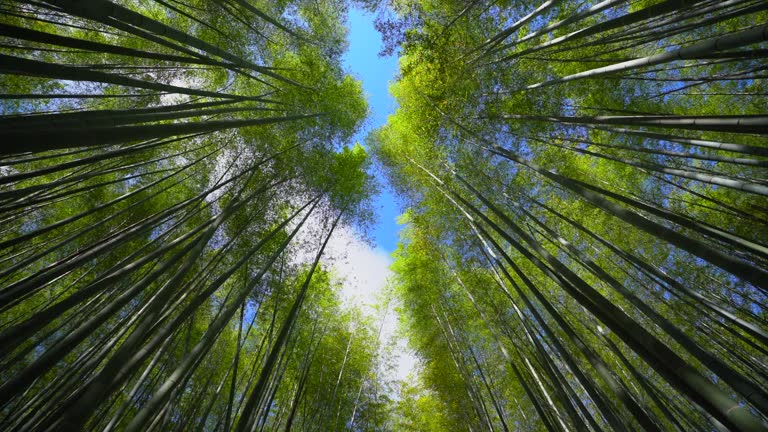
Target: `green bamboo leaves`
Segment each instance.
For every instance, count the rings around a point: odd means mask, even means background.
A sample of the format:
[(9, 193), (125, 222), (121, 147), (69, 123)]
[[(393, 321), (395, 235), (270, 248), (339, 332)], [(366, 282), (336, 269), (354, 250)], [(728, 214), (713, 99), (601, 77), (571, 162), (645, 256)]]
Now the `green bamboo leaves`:
[[(326, 430), (343, 428), (349, 420), (363, 429), (383, 408), (374, 408), (379, 343), (370, 321), (340, 304), (337, 281), (324, 265), (324, 249), (338, 224), (367, 224), (371, 217), (369, 198), (374, 188), (366, 152), (349, 141), (368, 112), (360, 83), (343, 73), (338, 56), (327, 55), (321, 47), (345, 38), (340, 25), (319, 30), (289, 15), (318, 15), (319, 2), (187, 1), (134, 3), (94, 1), (7, 2), (0, 13), (0, 33), (5, 51), (0, 56), (0, 142), (0, 429), (27, 431), (64, 430), (291, 430), (319, 424)], [(317, 20), (339, 22), (343, 3), (328, 1)], [(297, 241), (318, 231), (326, 242)], [(302, 261), (304, 252), (317, 258), (309, 264)], [(336, 397), (318, 403), (330, 391)]]
[(403, 12), (406, 29), (402, 75), (392, 89), (400, 105), (387, 124), (369, 137), (373, 152), (383, 162), (390, 180), (409, 205), (408, 222), (394, 266), (413, 347), (423, 356), (424, 383), (452, 422), (469, 424), (472, 430), (584, 430), (709, 430), (760, 431), (768, 429), (765, 299), (768, 279), (766, 205), (766, 153), (764, 57), (746, 53), (762, 49), (765, 39), (765, 2), (668, 1), (652, 2), (520, 2), (500, 8), (472, 5), (468, 10), (427, 1)]

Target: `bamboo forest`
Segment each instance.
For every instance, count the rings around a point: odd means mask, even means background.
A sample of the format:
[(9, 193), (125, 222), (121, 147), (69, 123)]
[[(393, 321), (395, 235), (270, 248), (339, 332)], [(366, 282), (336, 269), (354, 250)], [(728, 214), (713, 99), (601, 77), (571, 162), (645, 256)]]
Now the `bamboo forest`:
[[(768, 0), (0, 0), (0, 431), (457, 431), (588, 432), (611, 431), (768, 432)], [(361, 17), (371, 40), (358, 38), (352, 17)], [(368, 254), (379, 258), (379, 268), (358, 263)], [(353, 63), (359, 51), (373, 60)], [(376, 64), (392, 64), (391, 76)]]

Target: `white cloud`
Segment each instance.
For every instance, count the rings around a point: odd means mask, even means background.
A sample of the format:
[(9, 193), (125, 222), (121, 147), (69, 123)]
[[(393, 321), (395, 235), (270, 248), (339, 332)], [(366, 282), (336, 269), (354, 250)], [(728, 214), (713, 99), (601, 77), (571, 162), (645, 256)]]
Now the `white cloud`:
[(378, 303), (380, 295), (391, 273), (389, 269), (393, 259), (387, 253), (379, 248), (374, 248), (357, 238), (351, 230), (345, 227), (340, 227), (329, 242), (324, 257), (324, 261), (331, 262), (336, 274), (342, 281), (341, 296), (346, 303), (360, 306), (367, 312), (371, 312), (374, 305)]
[(400, 381), (406, 382), (411, 375), (415, 371), (417, 359), (411, 351), (407, 348), (405, 339), (397, 339), (397, 350), (395, 353), (395, 359), (397, 366), (395, 372), (395, 378)]
[[(378, 323), (381, 318), (375, 307), (383, 304), (383, 292), (392, 273), (389, 268), (392, 263), (392, 257), (381, 248), (373, 247), (358, 238), (350, 227), (338, 226), (330, 240), (323, 255), (323, 263), (332, 268), (335, 275), (340, 279), (342, 287), (340, 293), (343, 303), (347, 306), (356, 306), (370, 316), (374, 316)], [(405, 339), (397, 339), (393, 360), (396, 365), (394, 375), (387, 378), (405, 381), (414, 370), (416, 359), (407, 347)], [(314, 252), (299, 252), (297, 260), (307, 262), (313, 258), (322, 230), (319, 221), (311, 217), (297, 239), (299, 244), (308, 239), (316, 239), (309, 242)], [(383, 321), (381, 335), (381, 347), (387, 346), (396, 336), (396, 329), (399, 318), (392, 303)]]
[[(324, 255), (325, 262), (332, 262), (332, 266), (336, 274), (342, 281), (342, 288), (340, 294), (346, 304), (359, 306), (366, 313), (373, 314), (375, 305), (380, 304), (383, 299), (383, 293), (388, 279), (392, 274), (389, 268), (392, 263), (392, 259), (390, 255), (380, 248), (374, 248), (357, 238), (351, 230), (345, 227), (341, 227), (330, 240)], [(394, 379), (405, 381), (415, 367), (416, 359), (407, 347), (405, 339), (397, 339), (394, 360), (396, 366)], [(381, 337), (382, 346), (388, 345), (387, 341), (391, 340), (395, 335), (399, 317), (391, 304), (383, 321)]]

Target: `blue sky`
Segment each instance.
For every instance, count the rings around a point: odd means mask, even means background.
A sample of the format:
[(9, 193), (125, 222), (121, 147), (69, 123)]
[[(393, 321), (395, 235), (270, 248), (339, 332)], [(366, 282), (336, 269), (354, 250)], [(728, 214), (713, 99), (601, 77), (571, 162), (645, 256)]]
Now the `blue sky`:
[[(364, 137), (371, 131), (386, 123), (387, 116), (394, 111), (395, 102), (388, 92), (388, 86), (397, 71), (397, 60), (396, 56), (377, 57), (382, 45), (381, 36), (375, 29), (373, 23), (374, 15), (352, 8), (349, 13), (348, 23), (350, 44), (348, 52), (343, 57), (344, 66), (349, 73), (362, 81), (371, 111), (371, 115), (362, 131), (354, 138), (365, 146)], [(398, 227), (394, 219), (400, 214), (388, 185), (380, 178), (384, 187), (381, 194), (376, 198), (374, 203), (378, 216), (378, 220), (371, 233), (377, 247), (389, 254), (395, 250), (398, 239), (397, 235)]]
[[(395, 221), (400, 212), (389, 188), (383, 178), (378, 178), (383, 186), (381, 193), (374, 201), (378, 218), (370, 234), (375, 243), (375, 249), (364, 243), (344, 228), (330, 240), (327, 256), (338, 257), (333, 265), (336, 272), (344, 281), (341, 293), (346, 302), (363, 306), (364, 310), (372, 311), (371, 307), (381, 302), (380, 296), (391, 274), (389, 267), (392, 262), (391, 253), (396, 249), (399, 227)], [(343, 60), (346, 71), (362, 81), (371, 112), (363, 130), (356, 136), (356, 140), (365, 145), (364, 138), (371, 131), (385, 124), (388, 116), (394, 111), (395, 102), (388, 92), (389, 83), (397, 72), (398, 62), (395, 56), (382, 58), (377, 56), (382, 46), (381, 37), (373, 26), (374, 15), (350, 8), (348, 22), (350, 47)], [(405, 382), (415, 369), (418, 360), (408, 348), (405, 340), (395, 335), (399, 314), (390, 308), (375, 319), (382, 319), (382, 341), (395, 341), (397, 348), (392, 360), (397, 367), (385, 374), (395, 373), (391, 377)], [(384, 342), (383, 347), (390, 343)]]

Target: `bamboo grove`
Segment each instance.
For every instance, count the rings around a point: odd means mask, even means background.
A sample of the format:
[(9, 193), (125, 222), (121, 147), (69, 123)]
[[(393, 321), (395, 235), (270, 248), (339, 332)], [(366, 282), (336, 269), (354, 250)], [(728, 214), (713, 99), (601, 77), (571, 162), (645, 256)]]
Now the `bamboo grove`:
[(17, 431), (132, 430), (195, 430), (228, 431), (367, 429), (378, 420), (378, 324), (354, 309), (342, 308), (336, 280), (320, 259), (337, 225), (365, 226), (372, 217), (367, 198), (374, 188), (364, 148), (346, 145), (368, 112), (360, 83), (343, 72), (339, 62), (345, 46), (345, 4), (336, 1), (256, 2), (248, 0), (123, 2), (56, 0), (0, 3), (0, 73), (0, 166), (0, 274), (0, 429)]
[[(15, 431), (127, 430), (132, 431), (410, 430), (425, 431), (768, 431), (768, 218), (767, 3), (762, 0), (447, 1), (429, 0), (358, 1), (356, 5), (377, 12), (388, 50), (400, 52), (400, 73), (390, 88), (399, 105), (387, 124), (367, 136), (368, 150), (351, 142), (369, 111), (360, 83), (342, 70), (348, 4), (340, 0), (66, 0), (14, 1), (0, 1), (0, 427)], [(394, 186), (406, 210), (391, 283), (406, 337), (421, 361), (415, 380), (391, 386), (383, 375), (381, 321), (341, 302), (338, 279), (322, 256), (340, 225), (364, 231), (374, 219), (371, 197), (378, 188), (373, 167)]]
[[(401, 47), (400, 74), (391, 90), (400, 105), (387, 123), (368, 138), (376, 157), (408, 207), (403, 219), (405, 228), (393, 267), (410, 343), (422, 359), (421, 380), (401, 401), (413, 430), (582, 431), (768, 431), (768, 342), (766, 306), (768, 283), (768, 210), (766, 170), (768, 163), (768, 90), (765, 79), (768, 21), (767, 2), (744, 0), (579, 1), (449, 2), (425, 0), (393, 3), (399, 18), (379, 23)], [(419, 407), (431, 406), (440, 416), (418, 416)]]

